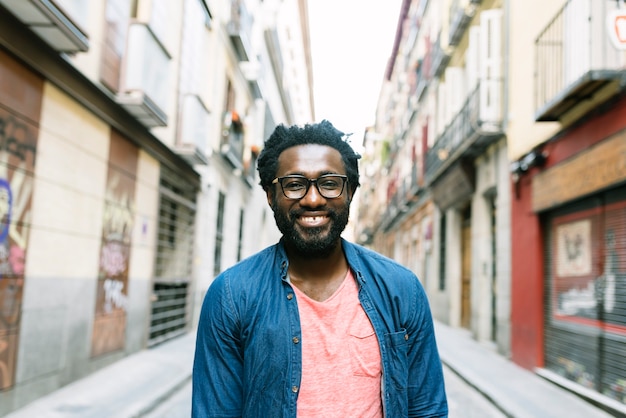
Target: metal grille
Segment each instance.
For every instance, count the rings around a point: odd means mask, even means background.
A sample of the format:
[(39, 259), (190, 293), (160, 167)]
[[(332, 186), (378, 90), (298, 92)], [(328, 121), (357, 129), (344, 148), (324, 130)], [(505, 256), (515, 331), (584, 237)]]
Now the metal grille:
[(568, 205), (551, 213), (546, 217), (545, 264), (545, 367), (568, 379), (626, 405), (626, 364), (623, 360), (626, 349), (626, 187), (622, 187)]
[(162, 167), (160, 182), (160, 196), (157, 245), (150, 329), (148, 345), (152, 346), (174, 337), (186, 331), (189, 320), (189, 286), (192, 277), (193, 257), (194, 231), (196, 208), (196, 188), (186, 182), (166, 167)]

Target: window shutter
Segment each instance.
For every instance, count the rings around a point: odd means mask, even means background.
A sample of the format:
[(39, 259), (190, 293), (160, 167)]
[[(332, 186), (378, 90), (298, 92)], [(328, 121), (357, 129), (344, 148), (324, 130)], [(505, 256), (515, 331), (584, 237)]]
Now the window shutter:
[(464, 72), (462, 68), (458, 67), (448, 67), (445, 72), (447, 91), (449, 115), (449, 120), (455, 117), (460, 111), (467, 96), (465, 93)]
[(488, 122), (499, 122), (501, 118), (501, 104), (502, 96), (501, 92), (502, 80), (502, 12), (500, 9), (493, 9), (482, 12), (480, 16), (480, 60), (479, 64), (480, 68), (480, 119), (482, 123)]
[(480, 34), (480, 26), (474, 26), (469, 29), (469, 39), (468, 48), (466, 54), (466, 71), (468, 95), (475, 89), (478, 83), (479, 75), (479, 56)]

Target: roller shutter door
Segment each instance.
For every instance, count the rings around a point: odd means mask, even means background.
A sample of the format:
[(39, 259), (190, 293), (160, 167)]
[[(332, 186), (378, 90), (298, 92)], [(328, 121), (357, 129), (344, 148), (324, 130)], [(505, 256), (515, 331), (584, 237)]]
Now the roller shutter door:
[(622, 186), (573, 203), (547, 214), (544, 220), (545, 242), (545, 367), (585, 387), (626, 404), (626, 186)]

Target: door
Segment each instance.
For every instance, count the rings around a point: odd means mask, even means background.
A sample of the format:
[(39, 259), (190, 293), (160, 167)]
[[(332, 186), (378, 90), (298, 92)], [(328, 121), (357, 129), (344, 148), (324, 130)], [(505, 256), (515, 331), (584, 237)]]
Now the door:
[(461, 273), (461, 326), (468, 329), (470, 328), (471, 320), (471, 226), (470, 217), (466, 216), (463, 220), (461, 238), (461, 258), (462, 258)]

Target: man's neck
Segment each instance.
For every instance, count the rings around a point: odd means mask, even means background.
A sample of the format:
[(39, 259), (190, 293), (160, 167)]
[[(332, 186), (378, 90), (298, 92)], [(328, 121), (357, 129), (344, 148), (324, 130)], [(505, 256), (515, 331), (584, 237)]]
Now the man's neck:
[(336, 248), (326, 257), (314, 258), (292, 253), (294, 251), (287, 251), (289, 262), (289, 273), (291, 283), (310, 297), (316, 300), (321, 301), (325, 300), (333, 294), (343, 281), (348, 271), (348, 264), (344, 254), (342, 246), (339, 243)]

